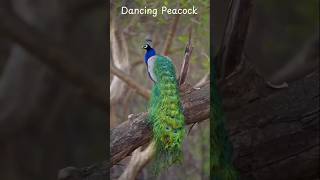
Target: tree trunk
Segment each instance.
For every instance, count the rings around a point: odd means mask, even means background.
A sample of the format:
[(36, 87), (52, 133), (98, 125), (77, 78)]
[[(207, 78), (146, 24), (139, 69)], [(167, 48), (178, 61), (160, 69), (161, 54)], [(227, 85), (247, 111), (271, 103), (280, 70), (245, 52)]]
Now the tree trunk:
[(244, 179), (248, 179), (267, 180), (271, 179), (276, 180), (289, 179), (293, 180), (298, 179), (315, 179), (320, 176), (318, 172), (319, 166), (319, 130), (319, 73), (314, 73), (312, 75), (299, 80), (289, 85), (289, 88), (278, 90), (269, 96), (264, 97), (256, 95), (255, 99), (247, 103), (243, 103), (234, 110), (227, 113), (228, 125), (231, 138), (234, 148), (235, 164)]
[[(20, 180), (21, 179), (31, 180), (40, 179), (56, 179), (58, 169), (71, 162), (76, 163), (88, 163), (89, 159), (93, 157), (88, 154), (97, 144), (99, 139), (104, 139), (104, 129), (94, 129), (95, 134), (89, 131), (98, 123), (105, 124), (105, 116), (93, 106), (88, 105), (83, 99), (78, 90), (68, 81), (64, 80), (59, 72), (54, 72), (49, 66), (42, 63), (41, 59), (25, 50), (27, 47), (22, 47), (15, 42), (16, 39), (11, 39), (13, 44), (8, 61), (1, 76), (0, 89), (0, 179)], [(86, 60), (91, 60), (89, 65), (85, 67), (89, 70), (91, 66), (99, 66), (103, 68), (100, 63), (102, 58), (105, 63), (105, 56), (101, 56), (101, 52), (105, 52), (104, 48), (93, 38), (89, 40), (78, 38), (88, 36), (87, 34), (83, 35), (83, 31), (71, 32), (66, 37), (66, 30), (62, 25), (61, 16), (64, 15), (60, 12), (65, 8), (61, 1), (13, 0), (13, 8), (16, 14), (32, 27), (56, 40), (62, 40), (68, 42), (75, 52), (87, 46), (85, 52), (81, 52), (82, 57), (87, 57), (87, 59), (76, 59), (75, 66)], [(76, 141), (79, 139), (93, 139), (97, 142)], [(105, 148), (103, 142), (101, 142), (100, 149)], [(84, 19), (89, 22), (97, 16), (95, 16), (88, 20)], [(39, 44), (39, 46), (46, 46), (46, 44)], [(83, 40), (87, 43), (78, 43)], [(92, 117), (89, 122), (87, 117)], [(83, 45), (80, 49), (78, 44)], [(96, 152), (95, 157), (100, 155)], [(89, 33), (95, 34), (95, 32), (85, 32)], [(73, 45), (76, 41), (78, 45)], [(93, 54), (93, 49), (97, 51)], [(92, 64), (92, 59), (96, 60)], [(85, 131), (82, 126), (86, 126)]]

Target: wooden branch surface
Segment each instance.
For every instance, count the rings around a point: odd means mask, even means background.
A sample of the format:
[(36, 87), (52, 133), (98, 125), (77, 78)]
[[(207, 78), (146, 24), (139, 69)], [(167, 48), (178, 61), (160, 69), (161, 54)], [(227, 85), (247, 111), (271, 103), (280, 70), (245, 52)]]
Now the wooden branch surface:
[(289, 179), (316, 179), (319, 166), (319, 147), (320, 143), (319, 124), (320, 111), (319, 107), (319, 73), (316, 72), (311, 75), (289, 84), (289, 87), (279, 90), (270, 90), (268, 96), (261, 94), (257, 94), (252, 91), (246, 93), (255, 95), (251, 95), (252, 98), (246, 102), (245, 101), (235, 109), (228, 113), (228, 120), (227, 125), (234, 148), (235, 165), (242, 175), (241, 179), (252, 179), (267, 180), (272, 179), (276, 180)]

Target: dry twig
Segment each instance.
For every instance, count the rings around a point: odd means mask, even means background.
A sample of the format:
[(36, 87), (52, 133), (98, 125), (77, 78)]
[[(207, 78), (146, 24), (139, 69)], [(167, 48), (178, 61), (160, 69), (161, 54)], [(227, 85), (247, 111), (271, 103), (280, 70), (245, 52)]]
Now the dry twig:
[(129, 163), (127, 167), (123, 173), (118, 180), (135, 180), (137, 176), (144, 166), (150, 161), (153, 156), (155, 152), (155, 146), (154, 142), (151, 142), (145, 150), (141, 151), (141, 146), (135, 150), (132, 154), (132, 156)]
[(180, 85), (181, 85), (185, 82), (187, 75), (189, 67), (189, 63), (191, 56), (193, 48), (191, 42), (192, 33), (192, 29), (190, 25), (189, 30), (189, 37), (188, 44), (186, 45), (184, 57), (180, 73), (179, 84)]

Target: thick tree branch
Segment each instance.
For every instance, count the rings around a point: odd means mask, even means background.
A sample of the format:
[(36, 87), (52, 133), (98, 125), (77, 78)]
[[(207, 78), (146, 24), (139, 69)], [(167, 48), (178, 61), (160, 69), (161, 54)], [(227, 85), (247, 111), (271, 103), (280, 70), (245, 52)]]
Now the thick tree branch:
[[(243, 103), (231, 112), (228, 113), (228, 127), (234, 148), (235, 164), (242, 176), (242, 179), (254, 179), (265, 180), (274, 179), (278, 180), (283, 179), (316, 179), (317, 175), (317, 169), (319, 169), (319, 161), (316, 159), (319, 158), (319, 115), (320, 111), (319, 106), (319, 73), (317, 72), (309, 76), (291, 83), (288, 88), (277, 90), (270, 90), (268, 96), (256, 94), (255, 98), (248, 102), (242, 101)], [(249, 95), (254, 92), (248, 92)], [(266, 89), (271, 89), (265, 86)]]
[[(234, 146), (236, 166), (245, 178), (254, 177), (257, 179), (269, 179), (276, 176), (276, 172), (283, 170), (290, 171), (287, 164), (300, 164), (295, 168), (297, 173), (285, 173), (286, 177), (281, 177), (277, 176), (277, 179), (291, 179), (304, 176), (308, 174), (312, 177), (317, 174), (312, 174), (319, 166), (314, 157), (318, 154), (319, 144), (319, 74), (316, 73), (311, 76), (296, 81), (288, 88), (281, 90), (269, 89), (261, 78), (260, 81), (254, 80), (259, 77), (249, 78), (255, 75), (245, 71), (241, 75), (233, 78), (228, 81), (229, 86), (224, 86), (223, 91), (224, 95), (230, 95), (232, 89), (237, 89), (241, 83), (245, 88), (238, 91), (232, 91), (232, 96), (241, 103), (234, 108), (227, 108), (228, 116), (227, 127), (230, 133)], [(111, 147), (114, 155), (117, 155), (112, 160), (111, 164), (118, 162), (136, 148), (148, 142), (151, 138), (151, 132), (146, 122), (146, 113), (143, 113), (129, 116), (129, 121), (124, 122), (111, 131)], [(184, 104), (188, 124), (205, 119), (209, 116), (209, 100), (204, 97), (209, 91), (209, 85), (207, 84), (199, 90), (195, 90), (182, 87)], [(107, 169), (112, 165), (105, 163), (98, 169)], [(304, 175), (298, 173), (298, 168), (302, 168)], [(132, 144), (122, 145), (126, 142), (133, 142), (138, 144)], [(85, 176), (81, 176), (81, 180), (87, 178), (89, 174)], [(265, 177), (267, 171), (272, 177)], [(224, 101), (230, 102), (228, 98), (224, 98)], [(82, 172), (85, 168), (77, 169)], [(206, 103), (201, 102), (203, 97)], [(188, 97), (195, 100), (190, 101)], [(99, 174), (99, 170), (94, 172)], [(119, 148), (128, 148), (128, 150)], [(244, 98), (236, 98), (241, 96)]]
[(77, 65), (77, 61), (75, 55), (69, 53), (63, 45), (56, 42), (35, 29), (25, 22), (15, 14), (4, 7), (0, 7), (0, 15), (1, 19), (0, 28), (0, 33), (4, 34), (20, 45), (36, 57), (50, 68), (61, 74), (74, 85), (80, 88), (84, 94), (95, 102), (101, 107), (105, 109), (106, 104), (105, 93), (106, 89), (102, 80), (98, 80), (90, 71)]
[[(151, 140), (151, 130), (147, 122), (147, 114), (145, 111), (144, 113), (134, 114), (129, 115), (128, 120), (119, 125), (111, 130), (111, 136), (110, 134), (111, 144), (111, 162), (106, 161), (101, 164), (97, 164), (84, 168), (67, 167), (59, 171), (59, 180), (68, 180), (68, 178), (75, 178), (80, 180), (89, 179), (96, 180), (100, 178), (106, 178), (108, 177), (106, 168), (108, 169), (115, 164), (127, 156), (139, 147), (145, 144)], [(210, 89), (208, 81), (205, 85), (199, 88), (201, 89), (194, 89), (189, 85), (185, 83), (179, 88), (182, 93), (182, 100), (187, 124), (190, 124), (204, 120), (209, 118), (210, 107), (208, 94)]]
[[(115, 128), (111, 130), (110, 135), (111, 143), (110, 141), (111, 153), (111, 164), (115, 164), (127, 156), (138, 147), (143, 145), (147, 143), (151, 138), (151, 131), (148, 125), (147, 120), (147, 113), (139, 113), (141, 114), (129, 115), (129, 120), (121, 124)], [(181, 87), (183, 107), (184, 107), (184, 112), (186, 119), (186, 123), (189, 124), (201, 121), (209, 118), (209, 89), (209, 83), (207, 83), (199, 89), (193, 89), (192, 87), (185, 84)]]

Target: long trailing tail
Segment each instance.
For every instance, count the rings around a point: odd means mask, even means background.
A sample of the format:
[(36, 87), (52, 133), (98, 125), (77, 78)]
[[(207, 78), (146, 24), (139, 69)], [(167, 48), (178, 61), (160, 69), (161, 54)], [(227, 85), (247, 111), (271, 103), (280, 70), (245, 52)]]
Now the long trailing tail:
[(233, 167), (232, 162), (232, 144), (230, 143), (227, 131), (226, 131), (224, 122), (225, 120), (225, 116), (223, 112), (221, 100), (217, 88), (217, 84), (216, 71), (215, 67), (211, 67), (213, 68), (211, 75), (211, 89), (210, 93), (211, 105), (211, 118), (210, 124), (211, 128), (210, 133), (210, 143), (211, 145), (210, 150), (210, 154), (211, 162), (210, 160), (211, 172), (211, 179), (216, 180), (234, 180), (238, 179), (238, 175)]
[(156, 77), (156, 82), (153, 87), (152, 91), (150, 104), (149, 111), (149, 122), (151, 123), (153, 132), (153, 141), (155, 141), (156, 152), (155, 155), (155, 160), (153, 164), (155, 173), (157, 174), (161, 171), (167, 168), (173, 164), (181, 162), (183, 157), (182, 152), (182, 145), (185, 134), (184, 123), (184, 117), (182, 109), (182, 105), (180, 99), (178, 84), (176, 77), (175, 68), (170, 59), (166, 57), (162, 56), (157, 56), (154, 63), (153, 71)]

